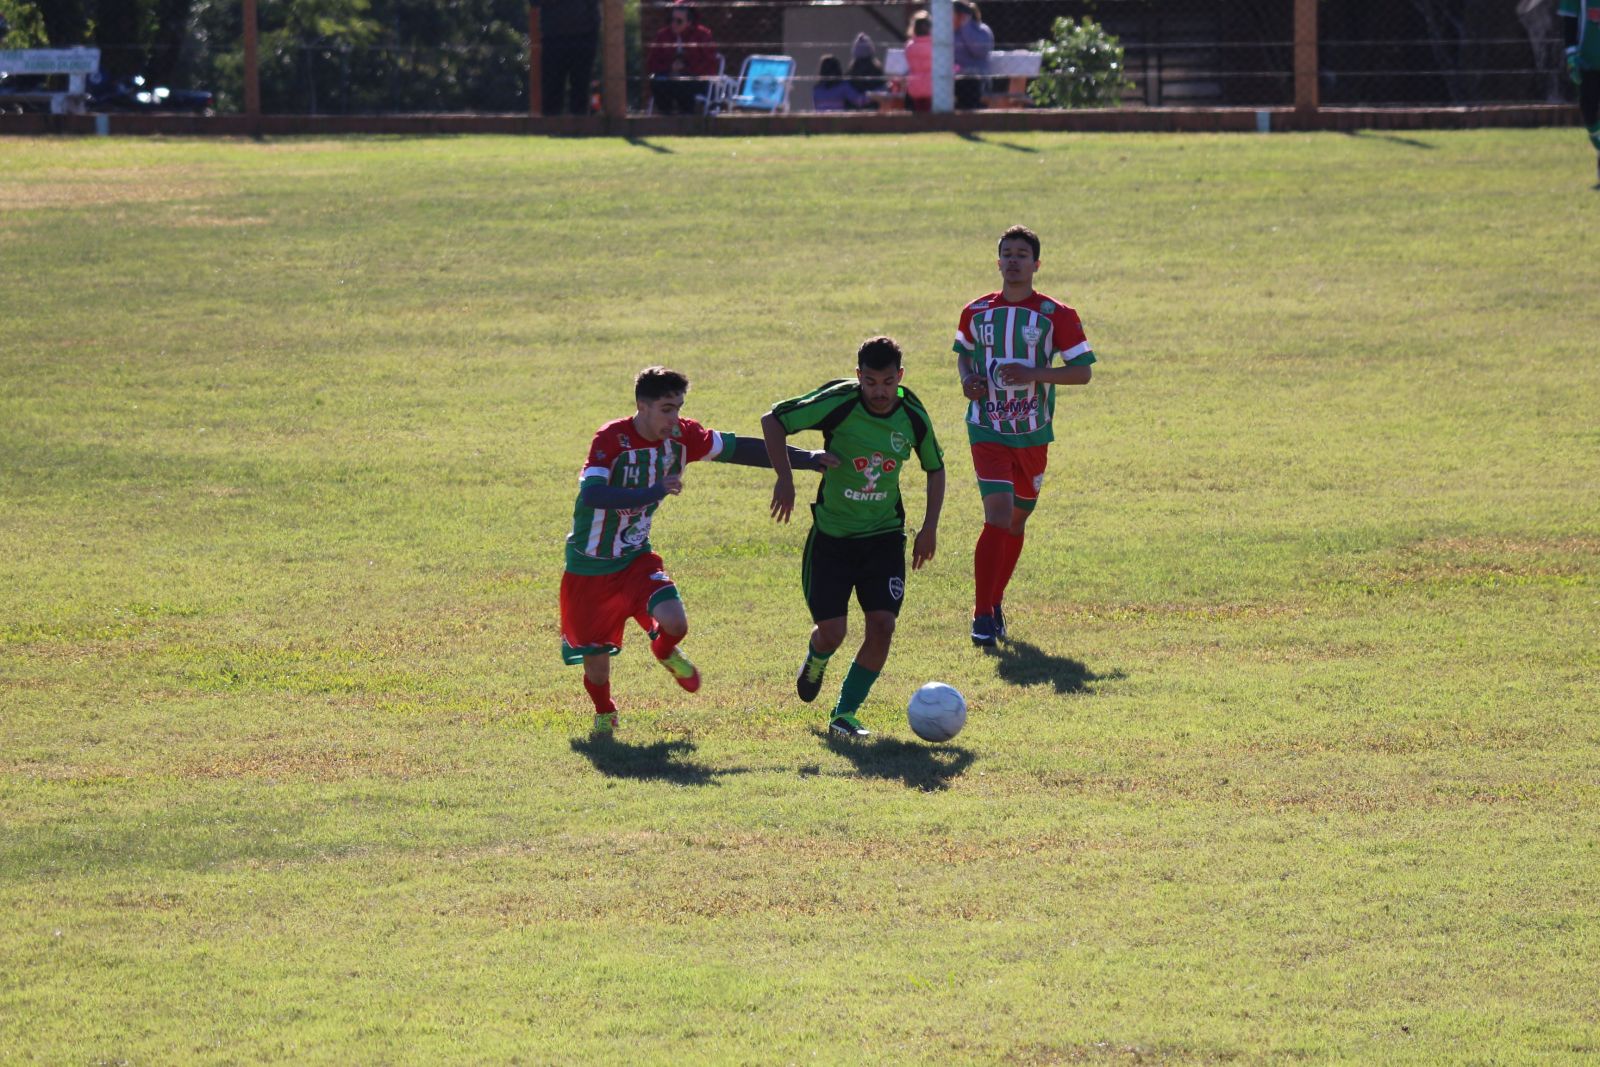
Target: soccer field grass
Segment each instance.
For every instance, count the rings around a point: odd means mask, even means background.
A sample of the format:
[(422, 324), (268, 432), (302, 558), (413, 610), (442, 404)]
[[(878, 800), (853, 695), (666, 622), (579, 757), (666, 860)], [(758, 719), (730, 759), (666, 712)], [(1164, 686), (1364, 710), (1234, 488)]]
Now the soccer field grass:
[[(1600, 201), (1576, 130), (1389, 135), (845, 137), (620, 141), (498, 138), (217, 141), (0, 140), (0, 1062), (357, 1062), (855, 1063), (1576, 1062), (1600, 1058), (1600, 310), (1593, 256)], [(595, 427), (632, 411), (631, 375), (662, 362), (692, 377), (686, 416), (744, 435), (774, 401), (852, 372), (855, 345), (876, 332), (898, 337), (946, 452), (951, 481), (935, 561), (911, 576), (894, 650), (862, 713), (871, 742), (831, 744), (820, 727), (861, 630), (858, 615), (816, 706), (792, 693), (808, 625), (797, 576), (806, 523), (772, 524), (768, 472), (704, 463), (659, 510), (653, 539), (684, 593), (703, 690), (680, 693), (633, 633), (613, 672), (624, 728), (616, 744), (592, 743), (579, 670), (559, 664), (556, 593), (579, 467)], [(979, 509), (949, 346), (961, 305), (996, 286), (994, 239), (1016, 221), (1044, 238), (1038, 288), (1077, 307), (1100, 359), (1091, 385), (1062, 391), (1050, 473), (1007, 604), (1014, 642), (986, 655), (965, 637)], [(967, 730), (947, 746), (917, 743), (903, 720), (906, 698), (929, 678), (956, 684), (972, 706)], [(909, 473), (908, 514), (921, 517), (923, 476)]]

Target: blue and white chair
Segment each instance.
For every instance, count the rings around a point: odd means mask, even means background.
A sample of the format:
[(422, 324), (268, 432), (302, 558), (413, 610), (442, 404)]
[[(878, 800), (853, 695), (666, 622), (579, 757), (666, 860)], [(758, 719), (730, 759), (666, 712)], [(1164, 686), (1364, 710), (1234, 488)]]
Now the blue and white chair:
[(744, 59), (737, 81), (737, 88), (728, 102), (736, 109), (772, 112), (788, 112), (790, 107), (790, 92), (795, 70), (795, 61), (793, 57), (781, 55), (752, 55)]

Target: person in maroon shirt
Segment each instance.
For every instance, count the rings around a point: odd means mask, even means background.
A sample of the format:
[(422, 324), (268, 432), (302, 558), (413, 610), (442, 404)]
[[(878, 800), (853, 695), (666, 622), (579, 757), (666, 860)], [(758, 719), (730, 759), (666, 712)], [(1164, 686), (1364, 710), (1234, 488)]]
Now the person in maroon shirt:
[(692, 4), (679, 0), (671, 7), (669, 23), (656, 34), (648, 49), (646, 63), (655, 109), (662, 114), (690, 114), (696, 111), (695, 97), (708, 92), (708, 80), (717, 73), (716, 49), (711, 31), (700, 22), (697, 10)]

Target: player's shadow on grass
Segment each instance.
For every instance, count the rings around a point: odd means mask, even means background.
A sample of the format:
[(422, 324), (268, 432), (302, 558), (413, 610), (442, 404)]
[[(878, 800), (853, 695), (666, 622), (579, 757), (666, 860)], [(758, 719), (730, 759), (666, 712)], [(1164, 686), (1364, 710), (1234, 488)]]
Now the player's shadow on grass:
[(1345, 131), (1346, 136), (1352, 139), (1365, 140), (1381, 140), (1423, 150), (1436, 150), (1435, 145), (1419, 140), (1389, 133), (1383, 133), (1367, 130)]
[(662, 145), (654, 144), (643, 138), (635, 136), (630, 136), (625, 139), (627, 143), (635, 147), (639, 147), (647, 149), (658, 154), (675, 154), (672, 149)]
[(957, 135), (962, 139), (974, 143), (1007, 149), (1015, 152), (1029, 154), (1037, 154), (1040, 149), (1006, 142), (987, 139), (980, 134), (969, 132), (964, 132)]
[(934, 746), (885, 737), (875, 737), (865, 741), (842, 738), (831, 734), (823, 734), (829, 749), (854, 763), (859, 774), (870, 777), (902, 780), (907, 787), (927, 791), (948, 790), (951, 781), (961, 775), (974, 760), (974, 754), (966, 748), (952, 745)]
[(695, 752), (695, 744), (686, 740), (660, 741), (646, 745), (633, 745), (603, 735), (571, 740), (572, 750), (588, 758), (597, 771), (609, 777), (662, 781), (677, 785), (698, 786), (717, 785), (720, 777), (743, 773), (743, 769), (714, 769), (684, 757)]
[(1006, 641), (995, 648), (991, 653), (998, 662), (997, 672), (1002, 679), (1014, 685), (1027, 686), (1046, 682), (1052, 684), (1058, 693), (1068, 694), (1087, 692), (1096, 682), (1121, 680), (1127, 676), (1119, 670), (1101, 674), (1090, 670), (1083, 662), (1067, 657), (1053, 655), (1028, 642), (1020, 641)]

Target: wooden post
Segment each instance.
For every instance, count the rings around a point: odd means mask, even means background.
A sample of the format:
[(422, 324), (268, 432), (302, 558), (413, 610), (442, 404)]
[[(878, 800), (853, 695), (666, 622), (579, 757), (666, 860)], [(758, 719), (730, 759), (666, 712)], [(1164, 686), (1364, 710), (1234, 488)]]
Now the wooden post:
[(1294, 71), (1295, 111), (1298, 116), (1311, 116), (1319, 109), (1317, 0), (1294, 0)]
[(542, 46), (540, 22), (540, 7), (531, 3), (528, 8), (529, 56), (529, 117), (539, 117), (542, 112)]
[(261, 110), (258, 47), (258, 24), (256, 0), (243, 0), (244, 97), (245, 111), (252, 133), (259, 136)]
[(602, 111), (607, 119), (625, 119), (627, 110), (626, 53), (623, 0), (601, 0), (602, 54)]

